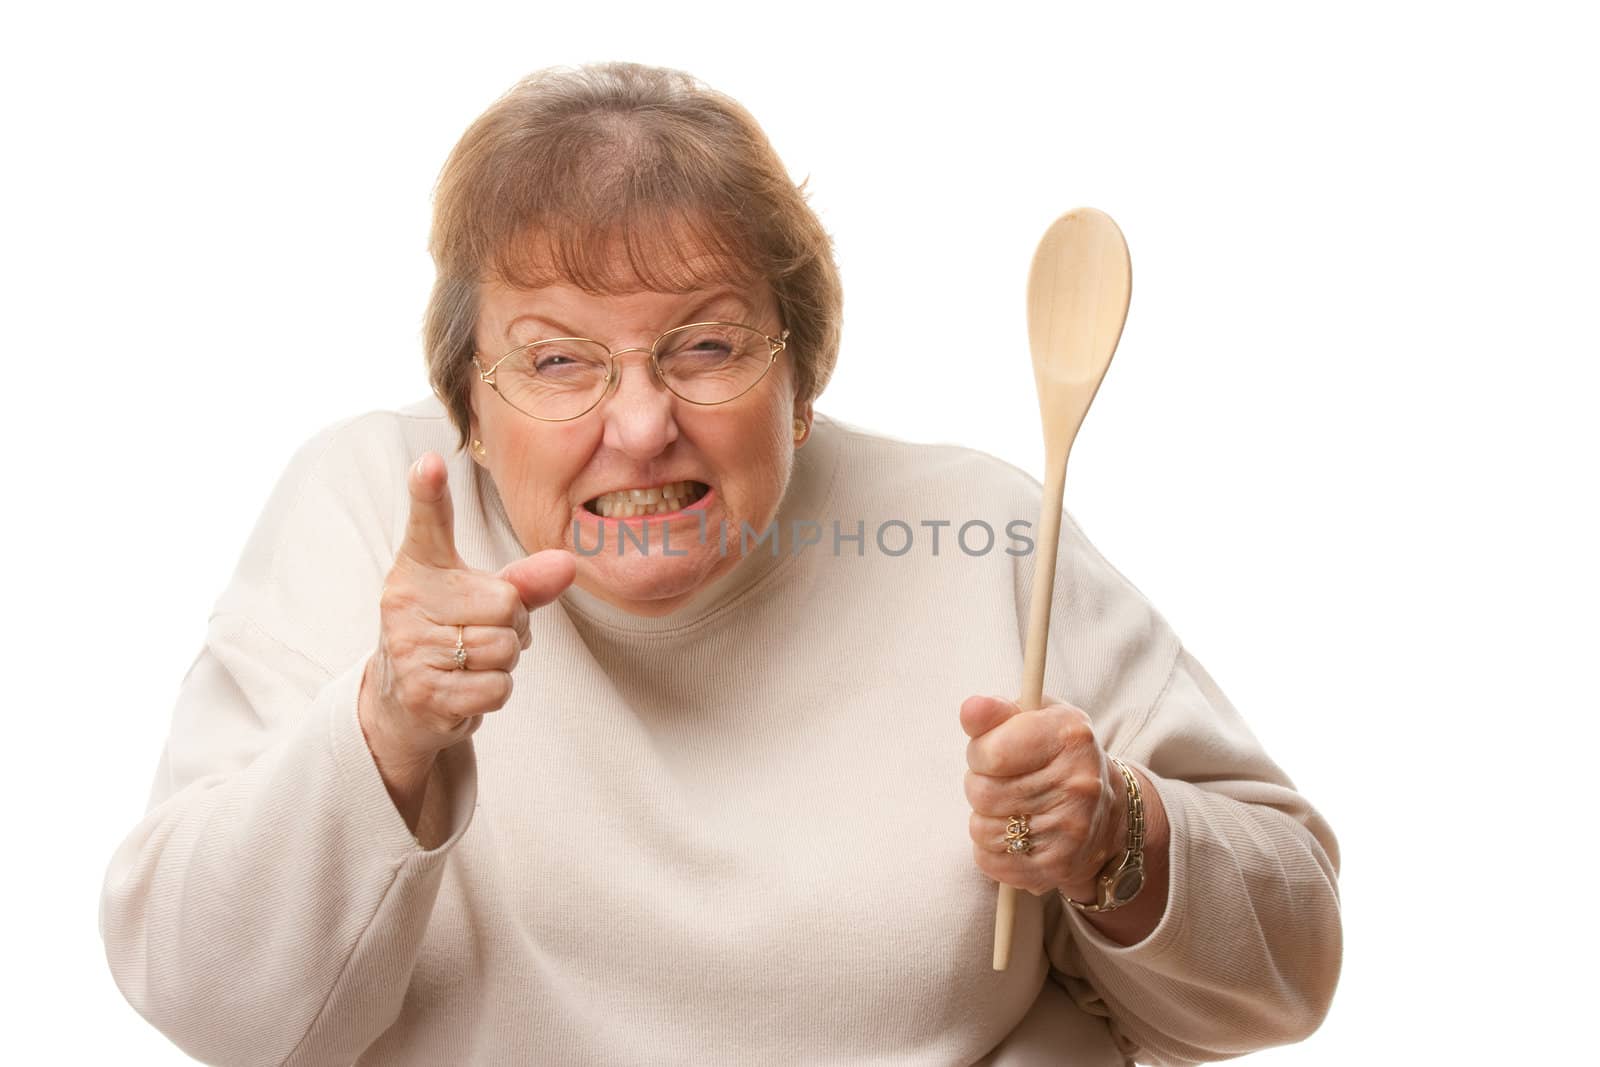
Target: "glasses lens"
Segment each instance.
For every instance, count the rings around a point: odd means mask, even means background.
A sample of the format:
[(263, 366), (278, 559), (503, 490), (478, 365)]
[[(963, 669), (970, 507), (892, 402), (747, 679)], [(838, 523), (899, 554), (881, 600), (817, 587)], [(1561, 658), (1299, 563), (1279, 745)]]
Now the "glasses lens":
[(542, 419), (559, 420), (573, 418), (585, 412), (598, 401), (605, 388), (609, 363), (606, 349), (595, 342), (573, 339), (557, 339), (535, 343), (516, 351), (501, 363), (495, 374), (496, 385), (504, 398), (524, 413)]
[(668, 386), (681, 397), (694, 403), (713, 404), (730, 400), (753, 388), (773, 362), (773, 348), (764, 334), (751, 328), (722, 324), (699, 324), (677, 328), (664, 335), (657, 346), (657, 361)]

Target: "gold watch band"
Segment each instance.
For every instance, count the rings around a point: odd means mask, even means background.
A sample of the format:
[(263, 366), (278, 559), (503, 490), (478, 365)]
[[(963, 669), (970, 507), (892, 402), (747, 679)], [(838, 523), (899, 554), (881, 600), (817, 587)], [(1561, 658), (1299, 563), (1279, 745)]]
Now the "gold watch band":
[(1097, 875), (1095, 903), (1085, 904), (1062, 894), (1064, 900), (1080, 911), (1088, 913), (1108, 912), (1124, 906), (1132, 901), (1143, 885), (1143, 849), (1145, 830), (1142, 794), (1136, 777), (1123, 761), (1114, 756), (1109, 758), (1121, 773), (1126, 784), (1128, 811), (1128, 832), (1124, 850), (1120, 856), (1112, 857)]

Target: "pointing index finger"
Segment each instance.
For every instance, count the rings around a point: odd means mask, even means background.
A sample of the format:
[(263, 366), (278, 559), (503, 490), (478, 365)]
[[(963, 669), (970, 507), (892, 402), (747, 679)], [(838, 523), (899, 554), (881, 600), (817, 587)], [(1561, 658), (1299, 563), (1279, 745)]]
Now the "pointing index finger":
[(410, 505), (409, 517), (401, 552), (417, 562), (429, 566), (448, 569), (462, 566), (453, 541), (453, 513), (448, 483), (448, 472), (443, 460), (433, 452), (426, 452), (409, 469), (407, 477)]

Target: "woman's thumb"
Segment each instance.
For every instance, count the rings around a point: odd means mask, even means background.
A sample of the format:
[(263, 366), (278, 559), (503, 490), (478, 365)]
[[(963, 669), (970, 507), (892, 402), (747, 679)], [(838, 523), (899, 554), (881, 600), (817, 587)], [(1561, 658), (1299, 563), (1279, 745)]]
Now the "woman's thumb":
[(576, 571), (576, 558), (572, 553), (563, 549), (549, 549), (540, 551), (508, 565), (499, 572), (499, 577), (512, 583), (518, 590), (525, 607), (530, 611), (547, 604), (556, 599), (574, 580)]

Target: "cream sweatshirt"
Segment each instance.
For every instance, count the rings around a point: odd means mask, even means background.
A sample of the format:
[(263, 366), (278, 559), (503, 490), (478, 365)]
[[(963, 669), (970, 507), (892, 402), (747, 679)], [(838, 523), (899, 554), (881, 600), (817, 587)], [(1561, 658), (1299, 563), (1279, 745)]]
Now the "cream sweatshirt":
[(1046, 692), (1090, 711), (1101, 743), (1148, 774), (1171, 820), (1169, 907), (1155, 931), (1135, 946), (1115, 946), (1057, 898), (1019, 894), (1014, 959), (1005, 973), (990, 967), (995, 886), (972, 862), (958, 706), (968, 694), (1014, 694), (1020, 677), (1040, 488), (1022, 472), (973, 450), (903, 444), (819, 417), (780, 508), (778, 531), (681, 611), (660, 620), (633, 617), (575, 589), (536, 613), (509, 703), (441, 757), (437, 848), (418, 844), (390, 800), (356, 721), (358, 682), (376, 640), (379, 591), (406, 528), (406, 468), (426, 449), (448, 457), (459, 551), (471, 566), (492, 572), (523, 555), (491, 479), (459, 451), (443, 409), (432, 398), (402, 411), (370, 413), (329, 428), (298, 451), (267, 504), (181, 689), (146, 813), (112, 856), (98, 916), (110, 969), (130, 1004), (188, 1054), (215, 1064), (1059, 1064), (1192, 1063), (1304, 1038), (1324, 1018), (1341, 964), (1336, 839), (1163, 619), (1067, 518), (1058, 559)]

